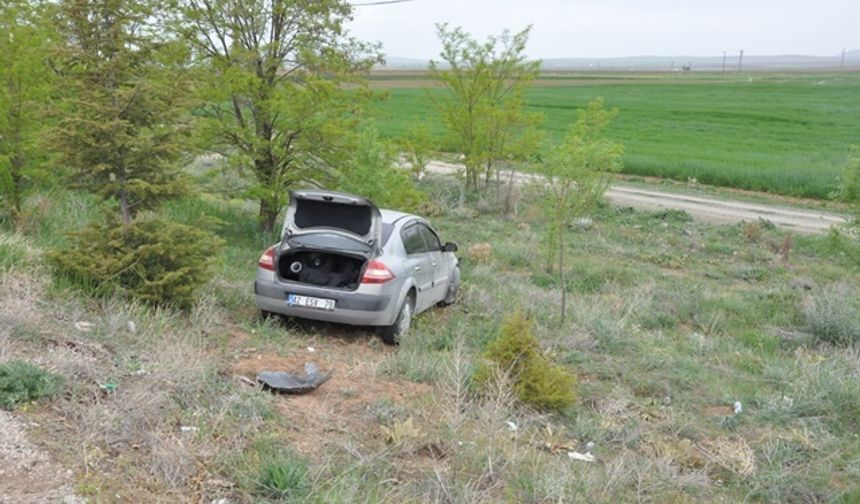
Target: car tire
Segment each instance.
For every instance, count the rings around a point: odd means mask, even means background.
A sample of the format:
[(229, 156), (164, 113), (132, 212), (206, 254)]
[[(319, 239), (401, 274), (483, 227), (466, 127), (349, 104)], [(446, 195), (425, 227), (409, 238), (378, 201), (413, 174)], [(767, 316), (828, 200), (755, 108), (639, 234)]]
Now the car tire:
[(415, 302), (413, 297), (410, 293), (402, 303), (397, 317), (392, 325), (388, 326), (382, 327), (380, 331), (380, 335), (384, 343), (391, 345), (398, 345), (409, 332), (414, 311)]
[(456, 266), (449, 281), (448, 289), (444, 298), (439, 304), (442, 306), (448, 306), (454, 304), (458, 299), (460, 284), (460, 268)]

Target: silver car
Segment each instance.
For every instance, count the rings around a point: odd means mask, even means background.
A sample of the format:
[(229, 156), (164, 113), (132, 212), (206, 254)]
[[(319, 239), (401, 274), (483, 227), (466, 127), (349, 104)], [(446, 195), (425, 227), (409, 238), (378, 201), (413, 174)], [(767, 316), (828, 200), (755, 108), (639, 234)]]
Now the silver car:
[(459, 290), (460, 276), (455, 242), (443, 243), (426, 219), (411, 214), (379, 209), (368, 199), (330, 191), (309, 190), (290, 192), (290, 202), (279, 243), (267, 249), (259, 260), (255, 285), (256, 303), (264, 314), (275, 313), (290, 316), (345, 324), (377, 327), (385, 343), (396, 344), (408, 333), (413, 316), (437, 305), (446, 305), (455, 302)]

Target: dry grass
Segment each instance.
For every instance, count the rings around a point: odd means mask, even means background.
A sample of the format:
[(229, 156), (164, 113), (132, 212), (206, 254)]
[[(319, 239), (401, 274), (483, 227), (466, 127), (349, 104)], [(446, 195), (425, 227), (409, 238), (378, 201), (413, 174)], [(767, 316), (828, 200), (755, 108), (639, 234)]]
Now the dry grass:
[[(82, 304), (75, 298), (59, 294), (41, 268), (27, 268), (5, 273), (0, 280), (0, 318), (3, 338), (12, 344), (3, 345), (3, 358), (25, 358), (63, 376), (69, 384), (64, 398), (39, 416), (42, 424), (52, 426), (40, 435), (66, 460), (74, 460), (85, 491), (95, 480), (97, 488), (114, 488), (118, 499), (138, 499), (152, 491), (187, 496), (199, 463), (207, 450), (206, 446), (179, 432), (181, 418), (207, 414), (212, 400), (208, 395), (217, 362), (202, 334), (216, 330), (207, 320), (217, 324), (218, 318), (195, 310), (193, 329), (176, 314), (112, 300)], [(147, 481), (152, 479), (158, 483), (154, 489)]]
[[(785, 241), (778, 231), (765, 226), (751, 234), (743, 226), (717, 227), (614, 210), (601, 210), (592, 229), (571, 234), (570, 320), (562, 326), (558, 317), (558, 285), (545, 275), (536, 249), (544, 228), (525, 200), (520, 222), (484, 215), (439, 217), (433, 221), (466, 252), (475, 244), (489, 244), (491, 252), (478, 261), (463, 261), (462, 297), (457, 305), (424, 313), (414, 321), (415, 336), (396, 349), (383, 346), (371, 331), (317, 323), (257, 319), (248, 283), (254, 262), (268, 238), (221, 230), (229, 239), (224, 262), (194, 308), (186, 313), (158, 310), (117, 299), (90, 299), (54, 281), (38, 262), (39, 241), (29, 235), (0, 235), (14, 258), (0, 274), (0, 359), (24, 358), (67, 378), (64, 396), (23, 414), (39, 426), (30, 433), (75, 475), (79, 492), (97, 502), (261, 502), (263, 476), (292, 475), (288, 467), (308, 467), (295, 483), (303, 493), (290, 499), (313, 502), (640, 502), (827, 502), (849, 493), (860, 476), (855, 435), (860, 425), (860, 350), (854, 345), (817, 344), (803, 334), (809, 329), (804, 300), (821, 292), (791, 286), (798, 276), (820, 286), (859, 278), (815, 239), (797, 237), (788, 266), (777, 260), (768, 243)], [(471, 381), (474, 365), (506, 315), (521, 307), (528, 309), (544, 352), (577, 376), (579, 401), (572, 409), (551, 416), (531, 411), (514, 400), (506, 375), (495, 375), (489, 393), (478, 394)], [(336, 374), (322, 389), (303, 397), (274, 396), (235, 378), (274, 366), (297, 371), (308, 359)], [(203, 207), (229, 223), (253, 216)], [(586, 453), (590, 447), (595, 463), (570, 459), (569, 452)], [(731, 404), (742, 400), (745, 412), (735, 416)]]

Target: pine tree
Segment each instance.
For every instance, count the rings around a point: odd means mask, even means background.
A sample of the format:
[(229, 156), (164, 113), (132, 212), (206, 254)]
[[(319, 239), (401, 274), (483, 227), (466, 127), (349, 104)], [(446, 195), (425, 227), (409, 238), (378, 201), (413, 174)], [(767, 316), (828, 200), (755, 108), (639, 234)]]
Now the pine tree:
[(69, 168), (74, 185), (94, 193), (106, 200), (116, 201), (122, 223), (128, 225), (140, 210), (153, 207), (160, 201), (186, 193), (187, 185), (178, 165), (188, 126), (185, 98), (189, 80), (181, 65), (185, 58), (181, 46), (165, 38), (158, 24), (159, 12), (152, 0), (64, 0), (60, 5), (59, 32), (66, 44), (59, 52), (58, 60), (64, 94), (62, 117), (52, 137), (53, 146), (59, 154), (58, 163)]
[(146, 209), (155, 209), (162, 201), (185, 194), (189, 188), (178, 161), (184, 152), (189, 125), (189, 106), (185, 99), (189, 91), (185, 45), (168, 39), (159, 20), (164, 16), (155, 0), (64, 0), (59, 4), (58, 31), (64, 44), (57, 57), (62, 88), (61, 117), (51, 139), (61, 163), (69, 168), (73, 184), (116, 204), (118, 211), (110, 213), (106, 219), (69, 234), (69, 243), (48, 253), (47, 258), (57, 272), (97, 294), (123, 292), (146, 303), (190, 306), (194, 291), (209, 279), (208, 271), (221, 242), (201, 230), (167, 220), (155, 212), (139, 213)]
[(46, 178), (45, 155), (38, 144), (47, 122), (47, 103), (51, 96), (52, 73), (46, 63), (53, 39), (45, 23), (44, 9), (23, 0), (9, 0), (0, 4), (0, 209), (0, 213), (10, 216), (13, 222), (18, 222), (21, 217), (23, 203), (28, 191)]

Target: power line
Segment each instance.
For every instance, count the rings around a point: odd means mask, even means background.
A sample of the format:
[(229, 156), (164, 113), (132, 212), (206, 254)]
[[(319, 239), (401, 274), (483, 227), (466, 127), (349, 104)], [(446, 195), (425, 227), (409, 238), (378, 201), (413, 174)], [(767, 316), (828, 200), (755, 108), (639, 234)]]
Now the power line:
[(370, 6), (385, 5), (393, 4), (406, 3), (412, 2), (417, 0), (381, 0), (377, 1), (361, 3), (356, 3), (350, 4), (354, 7)]

